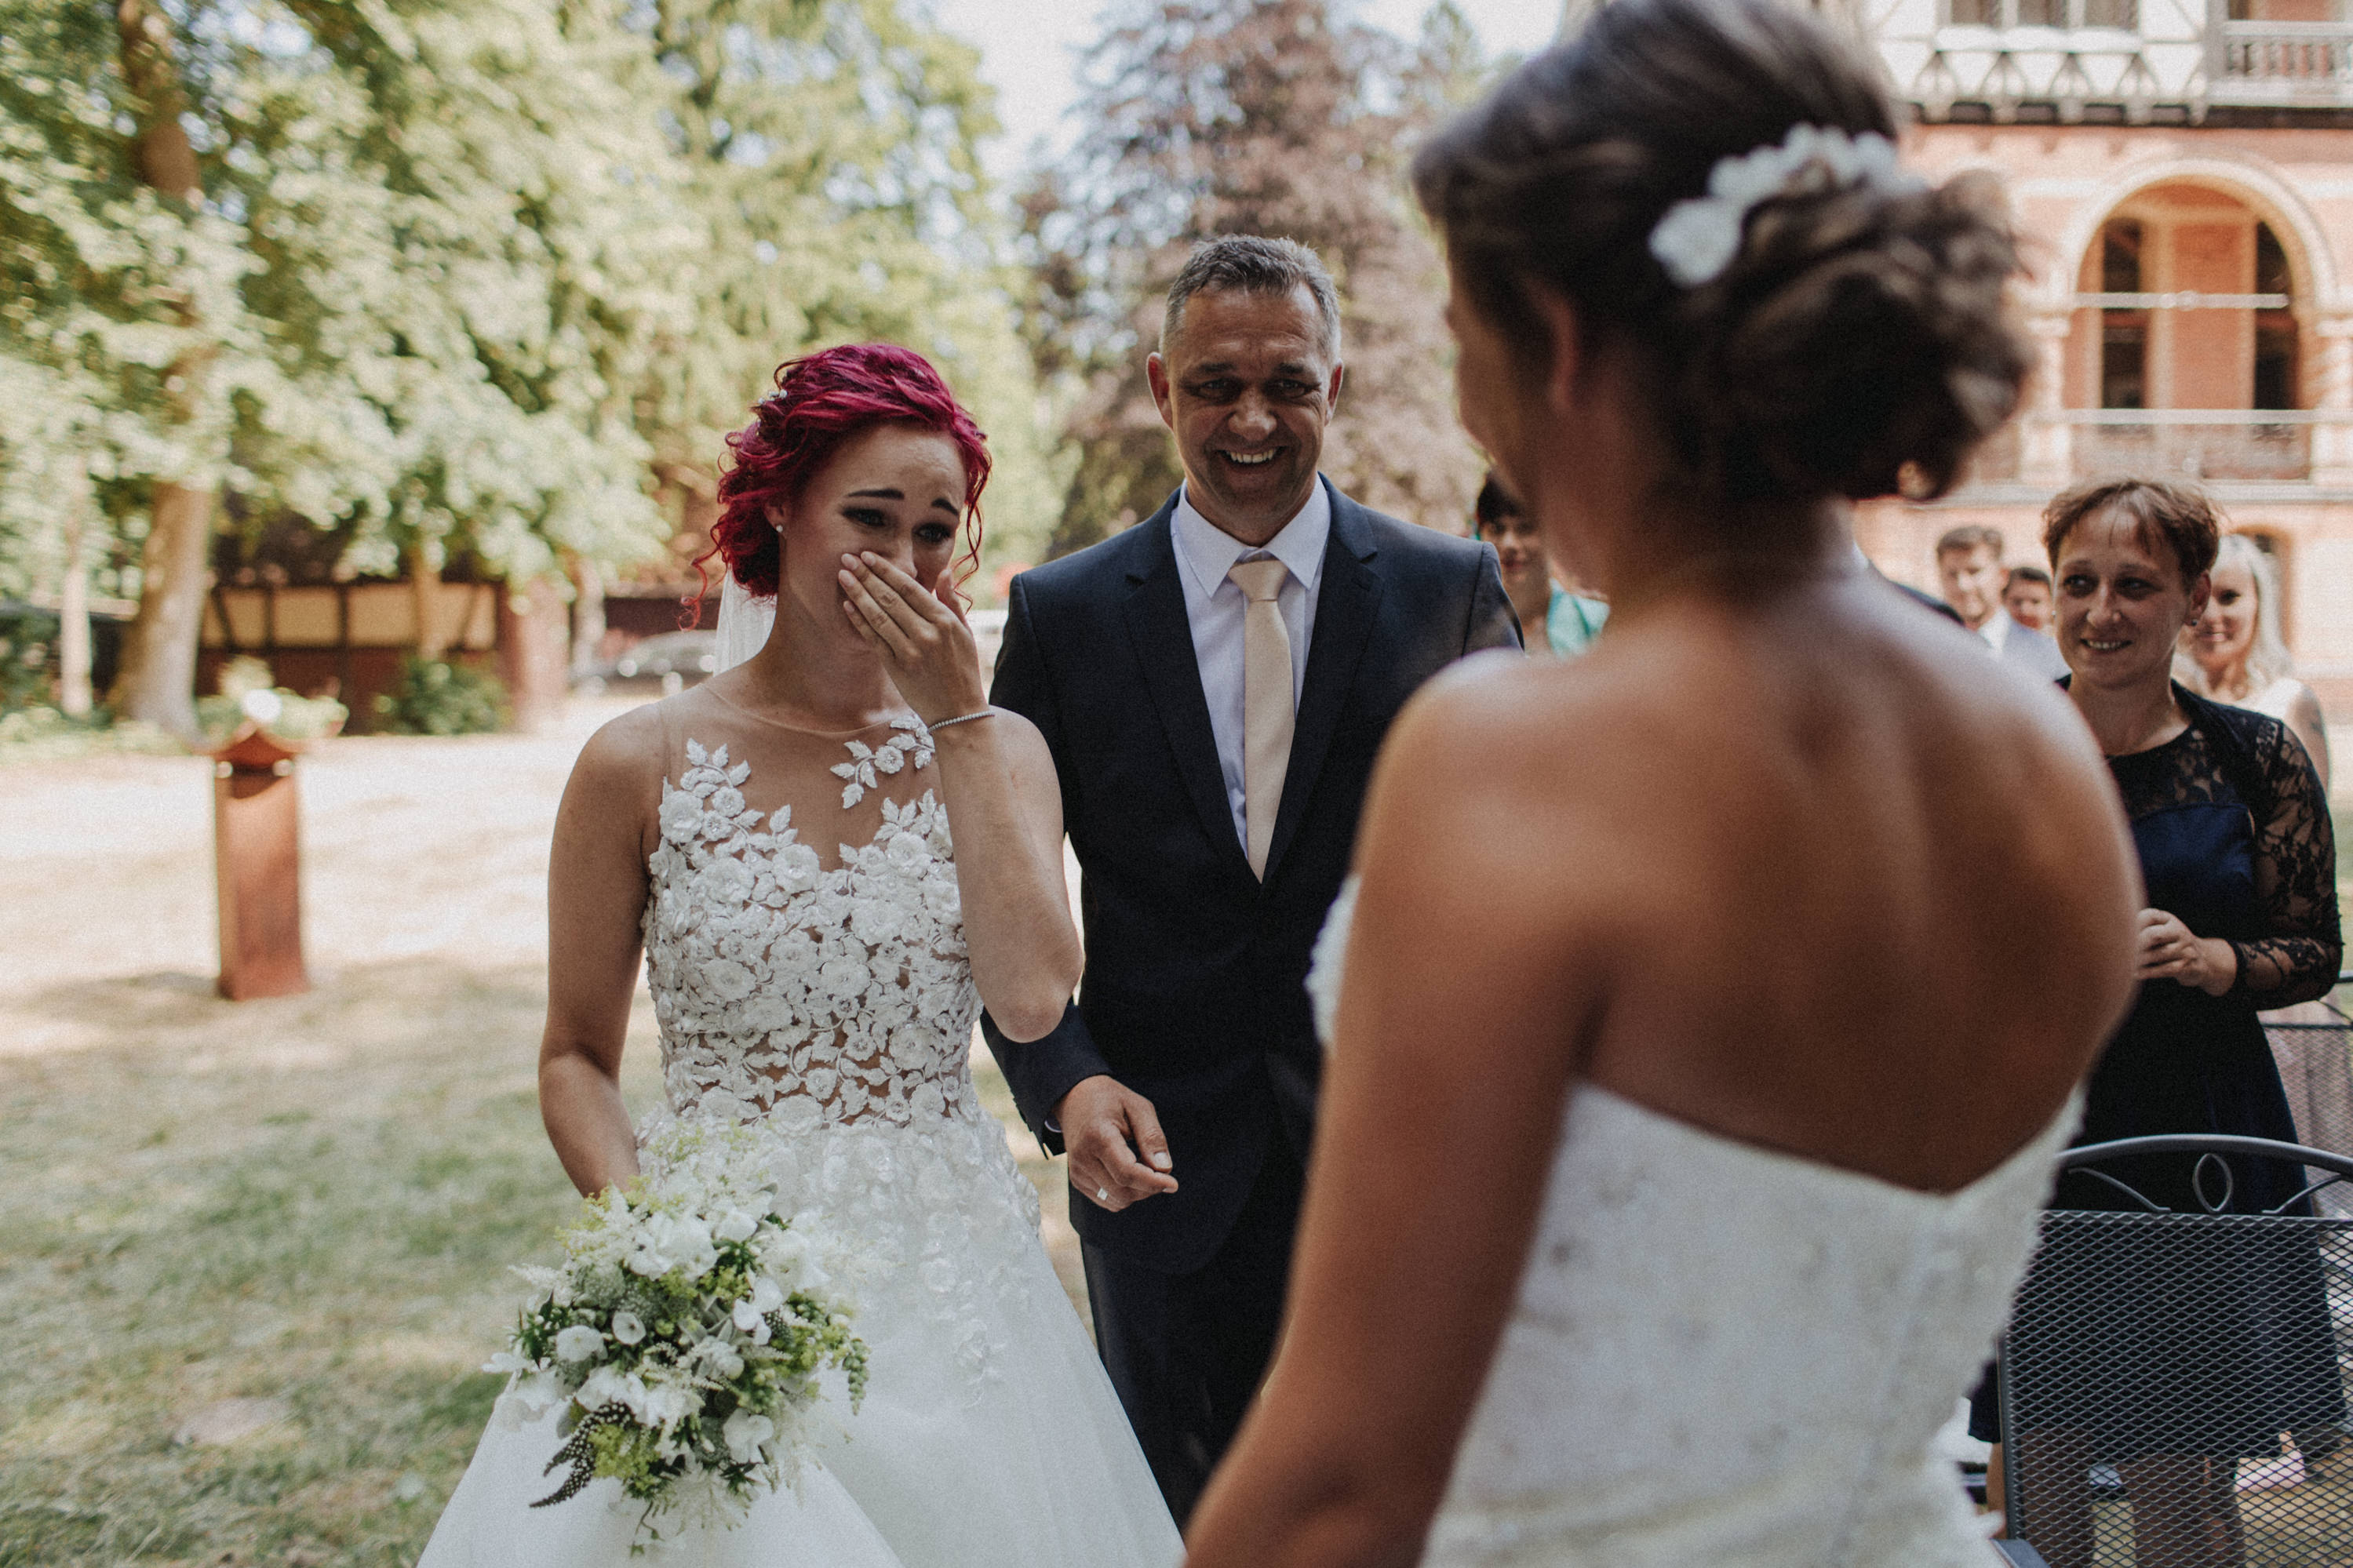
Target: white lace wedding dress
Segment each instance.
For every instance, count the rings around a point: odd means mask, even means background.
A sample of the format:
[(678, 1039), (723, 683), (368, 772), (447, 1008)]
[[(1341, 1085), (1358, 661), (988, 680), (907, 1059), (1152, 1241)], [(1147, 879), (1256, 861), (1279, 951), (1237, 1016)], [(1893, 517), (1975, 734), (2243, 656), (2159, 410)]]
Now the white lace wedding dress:
[[(702, 689), (661, 705), (676, 763), (664, 785), (643, 923), (649, 980), (662, 1041), (668, 1102), (652, 1119), (718, 1117), (764, 1129), (786, 1207), (826, 1214), (876, 1265), (859, 1287), (858, 1331), (871, 1351), (866, 1399), (800, 1489), (766, 1498), (739, 1530), (695, 1532), (653, 1551), (647, 1561), (733, 1568), (1169, 1568), (1179, 1541), (1124, 1414), (1039, 1243), (1036, 1195), (1011, 1161), (1002, 1127), (978, 1104), (966, 1058), (978, 1003), (966, 960), (946, 813), (934, 795), (930, 736), (912, 719), (849, 735), (810, 735), (756, 720)], [(542, 1472), (559, 1444), (552, 1417), (520, 1426), (494, 1418), (421, 1560), (420, 1568), (619, 1568), (628, 1562), (637, 1512), (607, 1480), (565, 1504), (532, 1509), (556, 1483)], [(829, 869), (818, 846), (840, 845)]]
[[(1710, 1133), (1589, 1084), (1572, 1091), (1518, 1296), (1460, 1452), (1423, 1562), (1430, 1568), (1999, 1568), (1999, 1558), (1935, 1439), (1982, 1366), (2027, 1261), (2055, 1154), (2076, 1123), (2079, 1101), (1993, 1172), (1955, 1194), (1933, 1195)], [(1328, 1042), (1355, 887), (1349, 885), (1327, 921), (1309, 984)]]

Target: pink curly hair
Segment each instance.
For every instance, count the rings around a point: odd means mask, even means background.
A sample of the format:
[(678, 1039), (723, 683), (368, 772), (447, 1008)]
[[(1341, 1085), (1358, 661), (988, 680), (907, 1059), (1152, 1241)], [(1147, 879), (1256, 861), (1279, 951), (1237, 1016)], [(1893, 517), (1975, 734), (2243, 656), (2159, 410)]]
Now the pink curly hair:
[[(810, 479), (849, 440), (877, 424), (905, 424), (944, 436), (957, 447), (966, 476), (964, 509), (970, 522), (964, 551), (956, 559), (954, 581), (960, 584), (977, 569), (981, 535), (979, 500), (992, 468), (984, 434), (925, 357), (895, 344), (871, 343), (838, 346), (788, 361), (775, 373), (776, 390), (754, 405), (752, 423), (725, 438), (733, 458), (718, 481), (719, 517), (712, 526), (712, 545), (694, 563), (708, 593), (707, 562), (716, 555), (744, 590), (763, 598), (777, 594), (782, 553), (779, 533), (767, 516), (770, 507), (789, 507)], [(700, 612), (700, 595), (687, 603), (690, 616)]]

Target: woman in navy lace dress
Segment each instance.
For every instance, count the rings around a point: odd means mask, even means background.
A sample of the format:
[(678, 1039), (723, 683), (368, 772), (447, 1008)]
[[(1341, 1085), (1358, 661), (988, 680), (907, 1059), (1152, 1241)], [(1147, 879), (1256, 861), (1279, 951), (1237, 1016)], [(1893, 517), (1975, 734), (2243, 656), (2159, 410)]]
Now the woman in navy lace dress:
[[(2257, 1012), (2326, 994), (2342, 959), (2332, 830), (2325, 794), (2303, 746), (2279, 720), (2209, 701), (2170, 679), (2176, 637), (2204, 607), (2220, 533), (2213, 510), (2195, 489), (2158, 481), (2117, 480), (2078, 486), (2050, 503), (2044, 533), (2056, 580), (2057, 639), (2071, 668), (2070, 694), (2105, 752), (2137, 842), (2148, 906), (2140, 913), (2140, 995), (2090, 1077), (2079, 1145), (2154, 1134), (2222, 1133), (2295, 1142), (2295, 1123)], [(2316, 1258), (2236, 1228), (2190, 1238), (2204, 1253), (2161, 1259), (2139, 1248), (2150, 1275), (2129, 1277), (2124, 1254), (2070, 1295), (2070, 1310), (2102, 1313), (2121, 1359), (2115, 1368), (2087, 1369), (2083, 1399), (2014, 1415), (2022, 1433), (2063, 1432), (2123, 1469), (2146, 1561), (2215, 1565), (2241, 1563), (2231, 1458), (2277, 1454), (2279, 1433), (2335, 1427), (2346, 1415)], [(2232, 1157), (2226, 1186), (2211, 1166), (2200, 1194), (2195, 1154), (2162, 1154), (2105, 1162), (2100, 1169), (2173, 1212), (2311, 1213), (2300, 1165)], [(2060, 1181), (2053, 1208), (2139, 1211), (2137, 1199), (2080, 1170)], [(2191, 1309), (2181, 1288), (2189, 1269), (2217, 1285)], [(1993, 1400), (1980, 1394), (1973, 1430), (1993, 1436)], [(2153, 1549), (2166, 1533), (2179, 1534), (2177, 1555)]]

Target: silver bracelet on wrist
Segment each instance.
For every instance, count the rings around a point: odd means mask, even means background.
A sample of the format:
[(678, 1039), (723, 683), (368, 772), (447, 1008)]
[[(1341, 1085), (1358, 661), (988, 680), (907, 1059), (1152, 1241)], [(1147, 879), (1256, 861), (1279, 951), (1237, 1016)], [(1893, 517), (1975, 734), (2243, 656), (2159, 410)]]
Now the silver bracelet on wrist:
[(978, 710), (928, 723), (927, 728), (934, 732), (940, 729), (993, 716), (997, 710), (992, 707), (986, 707)]

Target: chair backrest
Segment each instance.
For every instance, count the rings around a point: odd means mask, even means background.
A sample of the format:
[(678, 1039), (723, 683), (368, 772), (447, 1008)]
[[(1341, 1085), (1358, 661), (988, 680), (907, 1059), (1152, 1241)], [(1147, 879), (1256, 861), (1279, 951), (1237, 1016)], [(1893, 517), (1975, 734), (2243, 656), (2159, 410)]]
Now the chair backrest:
[[(2353, 1179), (2353, 1155), (2263, 1140), (2190, 1135), (2128, 1140), (2065, 1152), (2061, 1171), (2090, 1173), (2124, 1208), (2050, 1210), (2000, 1348), (1999, 1384), (2010, 1535), (2031, 1543), (2053, 1568), (2217, 1568), (2223, 1564), (2353, 1564), (2353, 1446), (2347, 1443), (2346, 1370), (2353, 1364), (2353, 1219), (2327, 1215), (2232, 1213), (2235, 1165), (2261, 1159), (2306, 1166), (2327, 1191)], [(2160, 1154), (2196, 1162), (2190, 1186), (2204, 1212), (2175, 1212), (2144, 1195), (2127, 1178)]]

